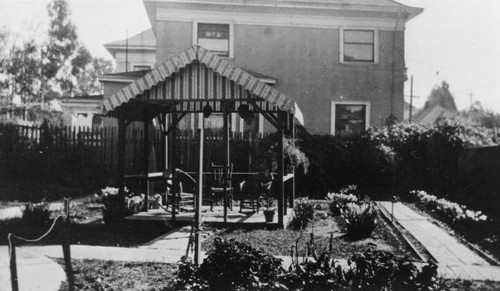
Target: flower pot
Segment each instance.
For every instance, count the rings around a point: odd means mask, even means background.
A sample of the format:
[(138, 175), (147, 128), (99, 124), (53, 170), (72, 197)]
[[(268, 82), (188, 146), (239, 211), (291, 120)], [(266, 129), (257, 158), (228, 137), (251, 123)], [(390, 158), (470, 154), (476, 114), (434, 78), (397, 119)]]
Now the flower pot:
[(275, 210), (264, 210), (265, 221), (269, 223), (273, 222), (274, 218)]

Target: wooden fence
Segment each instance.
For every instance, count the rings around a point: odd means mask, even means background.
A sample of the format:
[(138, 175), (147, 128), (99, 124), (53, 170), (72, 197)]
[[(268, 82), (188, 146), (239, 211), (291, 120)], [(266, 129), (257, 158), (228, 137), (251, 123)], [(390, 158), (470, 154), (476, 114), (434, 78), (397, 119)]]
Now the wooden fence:
[[(23, 175), (36, 169), (38, 175), (40, 171), (58, 177), (71, 174), (80, 176), (105, 175), (109, 178), (113, 178), (117, 168), (117, 128), (113, 127), (98, 128), (84, 127), (51, 127), (47, 125), (38, 126), (0, 125), (0, 166), (14, 175)], [(261, 142), (268, 134), (233, 133), (230, 134), (231, 157), (235, 170), (243, 171), (256, 169), (255, 159), (258, 154)], [(143, 167), (144, 130), (141, 125), (133, 125), (128, 128), (126, 134), (126, 150), (125, 173), (142, 173)], [(198, 163), (197, 158), (198, 141), (194, 131), (188, 130), (177, 132), (177, 150), (174, 156), (179, 167), (188, 171), (195, 170)], [(207, 130), (205, 144), (205, 165), (207, 169), (211, 162), (220, 164), (223, 160), (223, 138), (221, 132), (216, 130)], [(149, 159), (150, 171), (161, 171), (164, 166), (164, 151), (165, 141), (160, 130), (152, 128), (150, 132), (150, 155)]]

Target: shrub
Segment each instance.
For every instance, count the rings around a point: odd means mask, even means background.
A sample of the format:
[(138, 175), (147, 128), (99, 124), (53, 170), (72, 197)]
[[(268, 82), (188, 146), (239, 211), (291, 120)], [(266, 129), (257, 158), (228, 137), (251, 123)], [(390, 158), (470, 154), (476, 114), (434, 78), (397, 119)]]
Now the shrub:
[[(119, 189), (117, 188), (111, 187), (107, 187), (101, 190), (101, 199), (104, 205), (103, 214), (103, 219), (105, 223), (116, 223), (120, 222), (124, 216), (128, 211), (125, 207), (125, 200), (120, 200)], [(125, 186), (125, 194), (128, 194), (128, 190)]]
[(278, 276), (284, 272), (281, 266), (281, 259), (278, 259), (246, 244), (238, 242), (234, 240), (224, 240), (220, 238), (216, 238), (214, 242), (214, 249), (210, 251), (207, 257), (199, 267), (195, 266), (186, 259), (182, 261), (174, 283), (176, 290), (270, 290), (279, 287)]
[(333, 216), (337, 216), (341, 214), (341, 210), (345, 208), (348, 203), (357, 203), (359, 198), (352, 193), (357, 189), (357, 185), (351, 185), (347, 187), (342, 189), (341, 189), (339, 193), (328, 193), (326, 198), (329, 202), (329, 207), (330, 211)]
[(369, 238), (375, 227), (377, 214), (375, 206), (371, 203), (365, 203), (360, 204), (352, 203), (347, 204), (345, 208), (342, 212), (342, 217), (345, 219), (347, 227), (347, 234), (350, 238), (355, 239)]
[(308, 198), (301, 198), (294, 201), (294, 216), (292, 221), (291, 224), (292, 227), (298, 229), (304, 229), (313, 218), (314, 214), (314, 205), (310, 202)]
[(50, 212), (48, 203), (43, 202), (38, 204), (27, 203), (22, 211), (22, 219), (25, 223), (33, 225), (42, 226), (46, 224), (50, 221), (51, 212)]
[(413, 290), (417, 291), (424, 290), (436, 290), (437, 265), (430, 263), (419, 268), (406, 259), (398, 258), (389, 252), (373, 250), (370, 250), (364, 253), (355, 255), (348, 261), (349, 267), (345, 273), (345, 279), (352, 290)]

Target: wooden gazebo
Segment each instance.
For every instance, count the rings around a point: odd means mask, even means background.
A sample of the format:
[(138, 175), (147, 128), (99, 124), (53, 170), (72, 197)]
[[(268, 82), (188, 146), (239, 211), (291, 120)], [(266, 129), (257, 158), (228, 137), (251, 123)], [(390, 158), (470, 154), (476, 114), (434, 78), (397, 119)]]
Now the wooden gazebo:
[[(165, 140), (165, 155), (164, 170), (176, 169), (176, 159), (172, 155), (176, 147), (175, 129), (184, 116), (190, 113), (206, 114), (211, 113), (223, 113), (224, 142), (225, 146), (224, 163), (229, 168), (229, 114), (236, 113), (243, 108), (248, 112), (260, 114), (277, 129), (279, 137), (279, 146), (282, 150), (279, 158), (276, 183), (278, 196), (278, 223), (282, 228), (284, 224), (283, 218), (286, 213), (286, 203), (283, 182), (284, 173), (283, 140), (285, 133), (293, 135), (294, 122), (298, 120), (302, 124), (302, 115), (295, 102), (287, 96), (236, 66), (231, 62), (196, 45), (171, 58), (141, 78), (104, 100), (103, 105), (107, 115), (118, 118), (118, 170), (117, 177), (120, 185), (120, 192), (123, 196), (124, 163), (125, 159), (125, 134), (127, 126), (133, 121), (144, 121), (144, 144), (149, 145), (148, 126), (154, 119), (158, 120)], [(200, 160), (198, 183), (199, 193), (194, 212), (200, 213), (201, 203), (203, 161)], [(144, 154), (142, 179), (148, 180), (148, 146), (144, 146)], [(227, 217), (227, 208), (224, 206), (224, 222)], [(290, 194), (288, 203), (292, 202), (295, 194)], [(172, 219), (175, 220), (175, 211), (172, 211)], [(223, 175), (227, 178), (227, 169)], [(200, 142), (200, 148), (204, 143)], [(174, 173), (174, 184), (176, 178)]]

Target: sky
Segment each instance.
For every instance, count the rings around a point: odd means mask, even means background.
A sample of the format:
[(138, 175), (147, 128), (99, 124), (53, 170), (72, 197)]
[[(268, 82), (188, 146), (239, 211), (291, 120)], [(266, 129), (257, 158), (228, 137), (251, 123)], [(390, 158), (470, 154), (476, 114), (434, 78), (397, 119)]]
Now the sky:
[[(405, 95), (410, 96), (410, 75), (414, 78), (413, 95), (418, 96), (413, 102), (418, 107), (422, 106), (433, 88), (444, 80), (450, 84), (450, 88), (459, 109), (468, 109), (471, 102), (480, 101), (486, 109), (500, 112), (500, 0), (397, 0), (403, 4), (423, 8), (424, 12), (407, 23), (405, 37), (405, 55), (409, 78), (405, 85)], [(126, 38), (151, 27), (141, 0), (68, 0), (72, 13), (71, 17), (77, 28), (78, 36), (94, 56), (112, 58), (104, 48), (103, 44)], [(47, 30), (48, 21), (46, 6), (49, 0), (0, 0), (0, 27), (16, 33), (20, 38), (42, 36)], [(409, 102), (409, 97), (404, 98)]]

